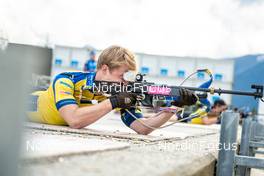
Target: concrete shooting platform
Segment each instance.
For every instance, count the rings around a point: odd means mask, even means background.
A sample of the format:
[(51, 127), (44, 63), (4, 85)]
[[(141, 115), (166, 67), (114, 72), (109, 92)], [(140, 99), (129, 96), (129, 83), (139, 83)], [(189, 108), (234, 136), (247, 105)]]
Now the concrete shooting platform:
[[(193, 125), (182, 123), (177, 123), (173, 125), (163, 129), (156, 130), (149, 135), (141, 135), (137, 134), (132, 130), (123, 124), (120, 118), (120, 115), (115, 113), (110, 113), (104, 117), (93, 124), (92, 124), (85, 128), (81, 129), (73, 129), (66, 126), (60, 126), (43, 124), (35, 123), (28, 122), (24, 124), (25, 127), (33, 129), (37, 129), (44, 130), (61, 132), (88, 135), (103, 136), (108, 137), (106, 136), (118, 138), (127, 139), (139, 140), (147, 142), (155, 142), (165, 140), (169, 140), (184, 139), (190, 137), (200, 136), (205, 135), (214, 134), (218, 133), (220, 129), (219, 125), (206, 126), (202, 125)], [(172, 123), (173, 122), (167, 122), (165, 125)]]
[[(28, 175), (40, 175), (51, 176), (55, 175), (62, 176), (73, 175), (77, 176), (88, 175), (96, 176), (103, 175), (154, 175), (212, 175), (214, 171), (217, 152), (216, 148), (218, 144), (220, 126), (216, 125), (208, 126), (185, 124), (186, 123), (177, 123), (165, 129), (157, 130), (149, 135), (139, 135), (124, 125), (121, 120), (119, 114), (111, 113), (95, 123), (83, 129), (72, 129), (66, 126), (60, 126), (32, 123), (28, 122), (24, 124), (25, 128), (25, 134), (24, 147), (27, 141), (38, 143), (38, 147), (45, 150), (29, 152), (22, 156), (21, 166), (20, 170)], [(51, 149), (46, 152), (47, 146)]]

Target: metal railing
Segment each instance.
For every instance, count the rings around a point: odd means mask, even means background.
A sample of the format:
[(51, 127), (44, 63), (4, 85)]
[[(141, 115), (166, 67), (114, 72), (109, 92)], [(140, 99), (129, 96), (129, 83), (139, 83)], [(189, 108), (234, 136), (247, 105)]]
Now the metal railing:
[(250, 169), (253, 168), (264, 169), (264, 159), (262, 159), (255, 157), (255, 153), (261, 153), (263, 152), (256, 149), (260, 148), (264, 148), (264, 125), (263, 125), (256, 121), (251, 117), (249, 117), (243, 120), (241, 138), (240, 147), (238, 150), (237, 139), (237, 135), (239, 118), (239, 114), (229, 111), (225, 111), (222, 115), (220, 139), (217, 168), (217, 176), (231, 176), (235, 175), (244, 176), (250, 176)]

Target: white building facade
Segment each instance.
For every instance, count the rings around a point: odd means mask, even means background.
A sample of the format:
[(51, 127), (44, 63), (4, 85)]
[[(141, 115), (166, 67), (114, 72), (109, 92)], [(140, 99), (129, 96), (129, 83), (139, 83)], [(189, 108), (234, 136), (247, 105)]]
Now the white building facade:
[[(228, 89), (232, 89), (233, 85), (234, 61), (233, 59), (215, 59), (205, 58), (183, 57), (169, 56), (153, 55), (140, 53), (136, 53), (137, 62), (138, 66), (138, 71), (147, 75), (146, 77), (147, 81), (152, 82), (159, 84), (175, 85), (179, 85), (187, 76), (199, 69), (210, 69), (214, 77), (214, 81), (212, 85), (215, 88)], [(61, 72), (68, 71), (82, 71), (85, 63), (89, 58), (90, 48), (82, 48), (63, 46), (55, 46), (53, 53), (52, 69), (51, 74), (52, 78), (57, 74)], [(207, 75), (202, 73), (198, 73), (200, 74), (195, 75), (186, 81), (184, 85), (189, 86), (198, 86), (210, 78)], [(229, 104), (231, 101), (231, 95), (221, 95), (221, 98), (225, 100)], [(212, 102), (220, 97), (217, 95), (210, 95), (209, 100)], [(97, 51), (96, 56), (98, 57), (101, 52)]]

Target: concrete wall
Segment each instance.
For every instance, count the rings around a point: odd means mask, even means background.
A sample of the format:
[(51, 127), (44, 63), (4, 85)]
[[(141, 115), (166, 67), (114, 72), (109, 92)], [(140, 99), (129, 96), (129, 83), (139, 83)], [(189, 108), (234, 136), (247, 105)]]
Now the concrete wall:
[(0, 54), (0, 63), (2, 59), (18, 59), (28, 61), (27, 63), (29, 64), (29, 68), (31, 68), (33, 73), (39, 74), (42, 75), (47, 75), (49, 76), (51, 72), (52, 49), (34, 46), (29, 45), (19, 44), (9, 43), (7, 49)]
[(38, 56), (37, 52), (38, 53), (42, 53), (34, 49), (34, 47), (14, 44), (10, 44), (6, 50), (0, 50), (0, 80), (1, 84), (0, 89), (0, 95), (1, 99), (0, 104), (1, 108), (0, 113), (0, 142), (1, 140), (0, 149), (0, 175), (11, 176), (21, 175), (21, 172), (17, 171), (18, 167), (17, 167), (20, 162), (19, 158), (20, 152), (20, 141), (22, 137), (22, 121), (26, 119), (25, 115), (26, 99), (28, 92), (28, 83), (26, 80), (30, 77), (32, 72), (31, 68), (35, 65), (34, 60), (32, 56)]

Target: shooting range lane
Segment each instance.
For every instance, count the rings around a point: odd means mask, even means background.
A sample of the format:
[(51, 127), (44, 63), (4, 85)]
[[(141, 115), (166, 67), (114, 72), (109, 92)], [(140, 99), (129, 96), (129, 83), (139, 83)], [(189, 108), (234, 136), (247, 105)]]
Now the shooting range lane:
[[(72, 142), (82, 141), (82, 139), (98, 139), (94, 141), (102, 140), (99, 145), (106, 144), (113, 147), (107, 151), (103, 150), (96, 152), (89, 153), (84, 152), (77, 155), (63, 155), (50, 161), (48, 157), (33, 159), (34, 163), (30, 158), (22, 160), (20, 167), (20, 170), (30, 176), (31, 175), (47, 176), (55, 175), (59, 176), (74, 175), (78, 176), (87, 175), (97, 176), (102, 175), (125, 175), (128, 173), (133, 173), (133, 175), (176, 175), (213, 175), (217, 151), (212, 145), (217, 145), (220, 134), (216, 134), (200, 136), (179, 140), (163, 140), (156, 142), (146, 142), (133, 139), (129, 140), (119, 139), (122, 143), (126, 142), (130, 146), (123, 149), (123, 145), (116, 144), (110, 145), (109, 139), (118, 142), (110, 138), (96, 136), (82, 135), (77, 136), (73, 139), (72, 134), (52, 131), (29, 129), (24, 130), (31, 135), (35, 136), (38, 140), (42, 139), (44, 135), (47, 135), (50, 141), (56, 140), (54, 138), (65, 139), (64, 141), (72, 139)], [(66, 147), (67, 142), (60, 144)], [(70, 137), (69, 138), (64, 138), (61, 135)], [(54, 137), (50, 137), (53, 132)], [(117, 146), (122, 148), (121, 151)], [(106, 140), (109, 142), (104, 142)]]
[[(146, 175), (146, 173), (153, 175), (169, 175), (175, 173), (177, 175), (196, 174), (209, 175), (213, 173), (217, 153), (215, 148), (211, 148), (207, 144), (217, 144), (219, 131), (219, 126), (206, 126), (185, 124), (181, 123), (173, 125), (168, 128), (158, 130), (150, 135), (138, 135), (124, 125), (120, 119), (119, 114), (111, 113), (101, 120), (90, 126), (83, 129), (74, 129), (64, 126), (59, 126), (31, 123), (25, 123), (25, 141), (24, 145), (25, 154), (22, 158), (21, 169), (30, 175), (38, 174), (39, 175), (92, 175), (125, 175), (128, 171), (137, 175)], [(110, 168), (112, 164), (121, 166), (114, 169)], [(77, 165), (80, 167), (69, 167), (73, 165)], [(142, 168), (135, 171), (133, 168)], [(195, 166), (190, 169), (189, 165)], [(54, 162), (47, 162), (51, 159)], [(58, 168), (64, 168), (63, 171)], [(52, 174), (49, 170), (53, 170)], [(43, 171), (40, 174), (39, 170)]]
[[(179, 123), (177, 123), (167, 128), (155, 131), (149, 135), (141, 135), (137, 134), (132, 130), (124, 125), (121, 120), (119, 113), (111, 112), (95, 123), (85, 128), (81, 129), (73, 129), (66, 126), (61, 126), (42, 124), (28, 122), (24, 124), (27, 128), (47, 130), (50, 131), (55, 131), (69, 133), (88, 135), (100, 136), (117, 138), (124, 139), (138, 140), (148, 142), (155, 142), (165, 140), (175, 140), (184, 139), (190, 137), (202, 136), (204, 135), (215, 134), (219, 132), (219, 126), (217, 125), (208, 126), (198, 125), (194, 125)], [(167, 122), (170, 123), (172, 122)]]

